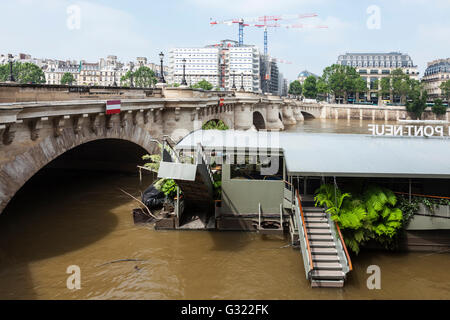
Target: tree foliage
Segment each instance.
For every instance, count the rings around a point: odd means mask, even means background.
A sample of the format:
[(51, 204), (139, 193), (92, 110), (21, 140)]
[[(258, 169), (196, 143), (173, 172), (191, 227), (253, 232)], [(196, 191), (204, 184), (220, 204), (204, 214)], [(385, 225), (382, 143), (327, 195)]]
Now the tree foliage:
[(417, 119), (421, 119), (423, 112), (426, 110), (427, 106), (427, 101), (428, 95), (426, 91), (418, 89), (414, 89), (416, 90), (411, 91), (410, 96), (411, 101), (406, 102), (406, 110), (414, 115)]
[(68, 72), (67, 72), (65, 73), (64, 73), (61, 79), (61, 84), (65, 85), (67, 84), (71, 84), (75, 82), (75, 79), (72, 73)]
[(211, 120), (207, 122), (202, 126), (202, 130), (227, 130), (230, 128), (221, 120)]
[(442, 90), (442, 94), (447, 100), (448, 102), (450, 99), (450, 80), (448, 80), (446, 81), (441, 83), (440, 88)]
[(390, 247), (393, 244), (395, 237), (402, 226), (403, 216), (402, 211), (396, 207), (397, 202), (397, 198), (391, 190), (373, 185), (359, 192), (353, 193), (344, 193), (332, 184), (323, 184), (316, 192), (315, 200), (317, 206), (326, 206), (328, 212), (333, 220), (337, 222), (342, 231), (345, 243), (354, 253), (359, 253), (360, 247), (370, 240), (374, 240), (386, 247)]
[(289, 88), (289, 89), (288, 93), (295, 96), (301, 96), (302, 92), (302, 88), (303, 89), (301, 84), (300, 81), (296, 80), (290, 83)]
[(326, 85), (322, 87), (327, 90), (327, 93), (330, 93), (336, 96), (342, 96), (345, 98), (344, 101), (346, 104), (346, 97), (351, 93), (361, 92), (365, 92), (367, 90), (363, 86), (363, 82), (365, 82), (357, 72), (355, 68), (348, 66), (333, 64), (334, 65), (325, 68), (323, 72), (322, 78)]
[(131, 78), (133, 78), (133, 83), (135, 87), (144, 88), (151, 87), (156, 84), (158, 80), (153, 70), (145, 66), (140, 66), (137, 70), (133, 72), (130, 70), (123, 76), (121, 78), (121, 86), (131, 86)]
[[(41, 68), (34, 64), (28, 62), (24, 63), (18, 62), (13, 62), (13, 75), (16, 82), (21, 83), (30, 83), (41, 84), (46, 83), (45, 75)], [(9, 64), (0, 65), (0, 81), (7, 81), (9, 77), (10, 72), (10, 68)]]
[(432, 108), (432, 112), (439, 116), (439, 115), (443, 115), (446, 114), (447, 110), (447, 107), (443, 105), (442, 99), (435, 99), (434, 101), (434, 105)]
[(191, 88), (202, 89), (208, 91), (212, 90), (213, 89), (213, 85), (204, 79), (199, 82), (191, 86)]
[(303, 95), (307, 98), (311, 99), (315, 99), (317, 96), (317, 82), (316, 77), (312, 76), (308, 76), (310, 77), (307, 77), (303, 85)]
[(318, 96), (319, 98), (323, 98), (328, 94), (329, 90), (328, 86), (325, 80), (321, 77), (319, 77), (316, 84)]

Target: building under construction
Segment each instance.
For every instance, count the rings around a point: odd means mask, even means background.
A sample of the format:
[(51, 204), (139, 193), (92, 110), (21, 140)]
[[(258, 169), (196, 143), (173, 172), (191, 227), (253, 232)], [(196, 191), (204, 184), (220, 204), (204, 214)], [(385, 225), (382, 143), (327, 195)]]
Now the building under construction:
[(169, 83), (176, 83), (181, 84), (183, 76), (183, 67), (188, 85), (192, 85), (202, 80), (210, 82), (216, 89), (225, 90), (244, 90), (248, 92), (261, 92), (279, 95), (279, 73), (276, 60), (267, 55), (262, 55), (257, 47), (253, 45), (239, 45), (238, 41), (228, 40), (222, 40), (220, 43), (206, 46), (201, 48), (176, 48), (170, 50), (169, 59)]

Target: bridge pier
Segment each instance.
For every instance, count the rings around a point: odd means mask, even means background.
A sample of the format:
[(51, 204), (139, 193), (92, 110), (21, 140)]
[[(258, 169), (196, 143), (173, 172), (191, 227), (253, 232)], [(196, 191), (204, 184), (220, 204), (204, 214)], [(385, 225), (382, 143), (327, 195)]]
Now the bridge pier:
[(304, 117), (299, 106), (296, 103), (296, 105), (293, 109), (293, 115), (296, 121), (298, 122), (302, 122), (304, 121)]
[(283, 106), (283, 121), (285, 125), (295, 125), (297, 122), (294, 116), (293, 109), (292, 105), (290, 104)]

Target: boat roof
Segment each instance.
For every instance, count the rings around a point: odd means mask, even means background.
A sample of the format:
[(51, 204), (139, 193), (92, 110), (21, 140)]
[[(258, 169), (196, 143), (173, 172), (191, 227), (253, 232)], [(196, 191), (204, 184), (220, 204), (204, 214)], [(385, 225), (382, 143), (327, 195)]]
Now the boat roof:
[(248, 131), (229, 130), (225, 131), (215, 130), (197, 130), (184, 138), (175, 146), (179, 150), (187, 150), (194, 151), (200, 143), (206, 151), (221, 151), (225, 154), (238, 154), (244, 152), (249, 155), (264, 154), (268, 151), (271, 155), (280, 154), (284, 155), (288, 174), (292, 176), (333, 176), (366, 177), (442, 178), (450, 179), (450, 139), (434, 137), (385, 137), (356, 134), (311, 133)]

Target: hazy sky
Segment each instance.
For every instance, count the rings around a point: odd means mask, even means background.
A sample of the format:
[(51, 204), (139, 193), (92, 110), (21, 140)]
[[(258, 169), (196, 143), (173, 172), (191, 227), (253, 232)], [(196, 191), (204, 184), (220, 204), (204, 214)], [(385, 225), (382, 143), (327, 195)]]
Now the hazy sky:
[[(0, 20), (0, 53), (28, 53), (37, 58), (82, 59), (93, 61), (110, 54), (116, 55), (122, 60), (129, 60), (138, 56), (145, 56), (156, 62), (159, 51), (167, 52), (171, 47), (198, 46), (215, 43), (223, 39), (238, 39), (238, 26), (209, 26), (210, 18), (218, 20), (266, 15), (306, 13), (317, 13), (319, 17), (302, 20), (306, 25), (328, 25), (330, 29), (311, 29), (301, 30), (273, 28), (269, 31), (269, 54), (277, 58), (291, 61), (293, 65), (281, 64), (280, 69), (288, 79), (293, 80), (304, 68), (320, 75), (324, 67), (336, 62), (338, 55), (348, 51), (359, 52), (385, 52), (398, 51), (410, 54), (422, 75), (429, 60), (450, 57), (450, 0), (272, 0), (168, 0), (164, 1), (122, 0), (71, 1), (67, 0), (0, 0), (2, 16)], [(244, 43), (254, 44), (263, 50), (263, 31), (256, 28), (245, 28)], [(79, 28), (73, 15), (66, 13), (74, 5), (80, 8)], [(380, 9), (379, 21), (371, 14), (367, 13), (368, 8), (374, 5)], [(379, 22), (379, 28), (368, 28), (368, 19), (373, 27)]]

